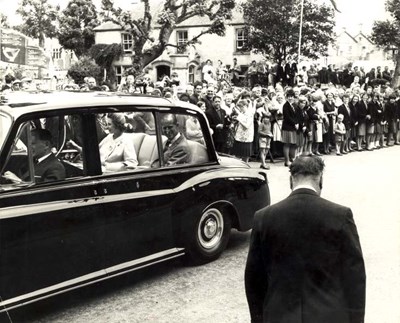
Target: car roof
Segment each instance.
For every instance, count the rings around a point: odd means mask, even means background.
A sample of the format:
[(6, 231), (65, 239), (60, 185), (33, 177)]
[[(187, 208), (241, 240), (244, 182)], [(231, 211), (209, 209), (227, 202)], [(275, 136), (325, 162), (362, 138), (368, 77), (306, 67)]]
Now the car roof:
[(175, 104), (164, 98), (144, 95), (135, 95), (112, 92), (83, 92), (61, 91), (57, 91), (49, 93), (15, 92), (6, 95), (6, 102), (4, 106), (0, 106), (0, 109), (5, 110), (16, 117), (28, 113), (40, 111), (51, 111), (55, 109), (59, 110), (66, 109), (88, 107), (101, 106), (105, 107), (119, 105), (153, 106), (166, 107), (174, 107), (178, 106), (198, 111), (202, 111), (195, 105), (181, 101)]

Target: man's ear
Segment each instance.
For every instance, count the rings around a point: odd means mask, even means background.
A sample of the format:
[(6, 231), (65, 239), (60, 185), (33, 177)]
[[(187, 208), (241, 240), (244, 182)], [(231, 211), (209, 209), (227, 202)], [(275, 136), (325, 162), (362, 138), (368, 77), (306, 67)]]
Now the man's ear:
[(319, 187), (321, 191), (323, 187), (323, 176), (321, 175), (319, 183)]

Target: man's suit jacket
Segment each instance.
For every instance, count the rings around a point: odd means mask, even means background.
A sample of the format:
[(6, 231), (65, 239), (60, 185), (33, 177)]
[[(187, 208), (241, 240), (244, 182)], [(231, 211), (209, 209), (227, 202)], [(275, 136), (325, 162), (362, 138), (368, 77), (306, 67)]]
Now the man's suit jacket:
[(51, 154), (42, 161), (34, 165), (35, 177), (35, 182), (37, 183), (55, 181), (63, 180), (66, 176), (65, 169), (62, 163), (58, 160), (56, 156)]
[(344, 118), (343, 121), (344, 124), (346, 128), (346, 130), (349, 130), (351, 128), (352, 124), (351, 111), (350, 106), (348, 106), (348, 110), (345, 105), (346, 104), (343, 104), (338, 107), (338, 114), (342, 114)]
[(166, 166), (170, 166), (180, 164), (191, 163), (191, 151), (189, 147), (188, 143), (185, 137), (181, 134), (179, 138), (171, 144), (165, 146), (163, 152), (163, 156), (164, 162)]
[[(213, 131), (212, 137), (213, 136), (214, 143), (225, 143), (226, 141), (226, 113), (224, 109), (220, 108), (220, 114), (218, 113), (214, 107), (211, 108), (206, 110), (206, 116), (209, 122), (210, 127)], [(222, 124), (224, 128), (220, 129), (215, 128), (218, 124)]]
[(366, 280), (364, 263), (357, 230), (350, 209), (328, 201), (320, 197), (311, 189), (297, 189), (285, 200), (256, 212), (245, 274), (246, 293), (253, 322), (294, 323), (359, 323), (364, 321), (365, 301), (365, 286)]

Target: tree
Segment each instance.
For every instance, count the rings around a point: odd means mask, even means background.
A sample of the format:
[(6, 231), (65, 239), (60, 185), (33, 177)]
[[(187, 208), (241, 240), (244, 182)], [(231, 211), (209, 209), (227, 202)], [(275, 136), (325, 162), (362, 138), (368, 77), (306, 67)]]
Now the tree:
[(24, 23), (20, 26), (20, 31), (26, 35), (39, 40), (39, 46), (43, 48), (44, 46), (45, 37), (53, 38), (56, 34), (56, 28), (55, 24), (58, 16), (59, 6), (54, 7), (47, 2), (47, 0), (22, 0), (17, 11), (18, 15), (19, 13), (23, 19)]
[(95, 42), (95, 37), (93, 29), (95, 27), (99, 24), (96, 8), (92, 1), (93, 0), (71, 0), (63, 11), (59, 20), (59, 28), (57, 36), (60, 43), (64, 48), (73, 50), (78, 57), (88, 54), (88, 51)]
[[(210, 22), (209, 26), (190, 39), (185, 45), (179, 46), (179, 49), (183, 49), (187, 46), (197, 43), (200, 37), (206, 34), (216, 34), (222, 36), (225, 34), (225, 21), (232, 17), (232, 10), (235, 5), (235, 0), (165, 0), (157, 16), (153, 17), (158, 8), (154, 7), (150, 4), (150, 0), (142, 0), (143, 6), (143, 10), (139, 18), (133, 18), (130, 12), (122, 10), (121, 8), (115, 8), (113, 0), (102, 0), (103, 17), (105, 21), (111, 21), (120, 26), (125, 32), (131, 34), (133, 39), (132, 54), (132, 73), (139, 74), (143, 71), (144, 67), (154, 60), (159, 57), (168, 46), (177, 47), (177, 45), (169, 43), (170, 36), (177, 25), (193, 17), (199, 16), (208, 18)], [(157, 30), (153, 29), (157, 23)]]
[(387, 0), (386, 5), (386, 10), (391, 14), (391, 19), (384, 21), (375, 21), (373, 25), (372, 34), (371, 38), (374, 43), (386, 50), (397, 50), (397, 54), (395, 54), (394, 58), (396, 65), (392, 82), (393, 87), (400, 87), (400, 0)]
[(82, 84), (85, 77), (94, 77), (98, 83), (101, 81), (102, 69), (90, 58), (86, 56), (82, 56), (79, 61), (73, 64), (68, 71), (68, 75), (73, 79), (76, 84)]
[(121, 45), (122, 44), (114, 43), (112, 44), (96, 44), (91, 47), (89, 51), (90, 56), (94, 59), (97, 65), (98, 65), (107, 71), (107, 77), (110, 82), (114, 84), (115, 78), (115, 72), (112, 66), (113, 61), (117, 58), (121, 56), (123, 52)]
[(0, 28), (10, 28), (10, 25), (9, 24), (7, 15), (3, 14), (4, 13), (0, 13)]
[[(269, 57), (281, 62), (289, 57), (296, 58), (298, 53), (301, 2), (298, 0), (250, 0), (242, 4), (248, 38), (247, 49), (254, 50), (262, 53)], [(334, 9), (325, 5), (318, 5), (312, 0), (304, 0), (302, 36), (301, 43), (301, 55), (308, 58), (315, 59), (326, 54), (329, 43), (333, 42), (334, 38)]]

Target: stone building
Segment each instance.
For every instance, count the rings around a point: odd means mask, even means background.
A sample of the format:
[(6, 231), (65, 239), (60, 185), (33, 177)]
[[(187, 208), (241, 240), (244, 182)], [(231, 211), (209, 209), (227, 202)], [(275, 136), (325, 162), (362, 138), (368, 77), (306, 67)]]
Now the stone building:
[[(202, 80), (202, 67), (209, 58), (216, 67), (218, 59), (229, 67), (233, 62), (235, 57), (242, 70), (242, 77), (250, 63), (254, 59), (258, 61), (263, 58), (259, 55), (249, 52), (241, 51), (246, 41), (246, 36), (244, 32), (244, 21), (243, 16), (238, 10), (234, 10), (232, 20), (228, 21), (226, 25), (226, 35), (222, 37), (212, 34), (203, 35), (200, 39), (200, 43), (190, 46), (183, 52), (179, 51), (176, 47), (167, 47), (163, 54), (146, 67), (148, 73), (153, 80), (157, 80), (163, 75), (170, 75), (172, 71), (177, 72), (181, 80), (191, 83)], [(96, 44), (109, 44), (120, 42), (123, 48), (124, 54), (113, 63), (118, 81), (119, 82), (125, 70), (131, 66), (132, 44), (132, 37), (126, 33), (117, 25), (110, 22), (106, 22), (95, 28), (95, 40)], [(174, 45), (179, 45), (188, 41), (210, 25), (209, 17), (201, 17), (197, 16), (189, 19), (178, 25), (170, 37), (170, 43)], [(132, 9), (133, 15), (143, 15), (143, 3), (137, 3)], [(151, 16), (156, 17), (161, 7), (160, 1), (150, 1), (154, 12)], [(157, 36), (160, 26), (154, 25), (153, 33)]]

